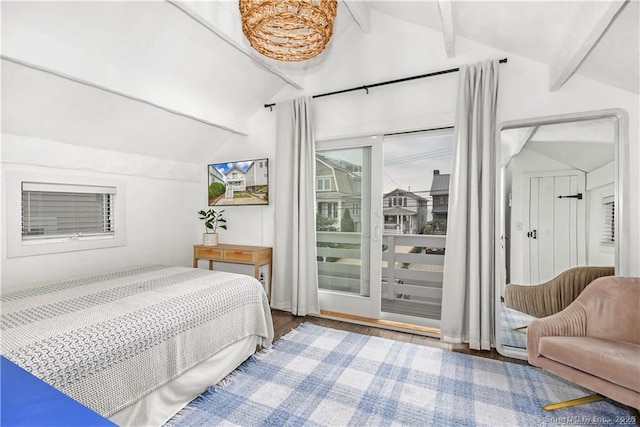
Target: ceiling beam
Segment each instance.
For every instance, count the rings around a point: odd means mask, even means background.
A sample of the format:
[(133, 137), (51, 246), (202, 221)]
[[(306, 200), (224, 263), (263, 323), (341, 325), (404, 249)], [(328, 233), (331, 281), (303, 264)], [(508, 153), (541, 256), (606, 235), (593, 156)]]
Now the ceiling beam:
[(355, 21), (360, 27), (362, 31), (366, 33), (370, 32), (370, 9), (367, 2), (363, 1), (349, 1), (345, 0), (343, 3), (347, 8)]
[(253, 50), (244, 37), (242, 32), (239, 8), (235, 7), (229, 7), (228, 2), (189, 2), (188, 6), (184, 1), (172, 0), (165, 0), (172, 5), (200, 24), (241, 53), (249, 57), (260, 66), (270, 73), (276, 76), (295, 89), (302, 90), (303, 86), (298, 82), (279, 69), (254, 50)]
[(550, 91), (555, 91), (561, 88), (576, 71), (592, 49), (605, 32), (627, 0), (607, 0), (587, 4), (590, 8), (571, 25), (567, 29), (567, 35), (563, 41), (558, 44), (560, 47), (555, 56), (554, 60), (550, 65), (549, 73), (550, 77)]
[(27, 62), (11, 56), (0, 54), (0, 59), (9, 61), (15, 64), (55, 76), (63, 79), (95, 89), (150, 106), (154, 108), (204, 124), (213, 127), (233, 133), (245, 136), (249, 134), (248, 125), (243, 121), (237, 121), (233, 123), (228, 123), (214, 122), (205, 118), (188, 113), (157, 102), (117, 90), (67, 74), (53, 69), (49, 67)]
[(452, 0), (438, 0), (438, 5), (442, 24), (442, 28), (445, 47), (445, 50), (448, 58), (452, 58), (455, 57), (455, 43), (456, 37), (453, 12), (453, 4)]

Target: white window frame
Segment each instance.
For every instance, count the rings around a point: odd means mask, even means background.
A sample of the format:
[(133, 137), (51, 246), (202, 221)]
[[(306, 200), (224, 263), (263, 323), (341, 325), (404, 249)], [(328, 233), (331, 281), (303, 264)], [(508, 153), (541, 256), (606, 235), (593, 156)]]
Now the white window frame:
[(327, 192), (332, 191), (331, 184), (332, 178), (329, 176), (321, 176), (316, 179), (316, 191), (323, 191)]
[[(31, 256), (117, 247), (126, 245), (126, 208), (125, 204), (126, 186), (125, 182), (120, 180), (104, 179), (86, 176), (72, 176), (12, 171), (5, 171), (6, 219), (7, 253), (8, 258)], [(22, 183), (32, 183), (53, 184), (74, 186), (115, 187), (113, 218), (114, 235), (110, 236), (87, 236), (72, 238), (46, 239), (32, 239), (22, 240)]]

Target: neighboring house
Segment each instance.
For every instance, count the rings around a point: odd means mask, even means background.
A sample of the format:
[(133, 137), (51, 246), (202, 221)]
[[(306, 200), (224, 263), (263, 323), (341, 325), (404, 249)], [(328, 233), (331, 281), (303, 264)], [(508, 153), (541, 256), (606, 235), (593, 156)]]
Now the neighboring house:
[(258, 192), (260, 187), (268, 185), (268, 159), (260, 159), (262, 160), (253, 161), (247, 170), (245, 175), (246, 181), (246, 187), (248, 191), (254, 192)]
[(414, 193), (400, 189), (396, 189), (383, 196), (384, 232), (390, 234), (419, 234), (427, 221), (428, 210), (427, 203), (427, 199), (417, 195)]
[(336, 220), (331, 224), (318, 231), (341, 231), (342, 218), (347, 210), (354, 224), (353, 231), (361, 232), (361, 203), (362, 197), (361, 174), (361, 167), (346, 161), (333, 159), (317, 154), (316, 159), (316, 185), (317, 215)]
[(246, 172), (236, 164), (229, 169), (225, 175), (225, 177), (227, 184), (227, 190), (240, 191), (245, 191), (246, 187)]
[(215, 182), (220, 182), (218, 183), (226, 184), (225, 179), (222, 173), (211, 164), (212, 165), (208, 165), (208, 167), (209, 185)]
[(434, 225), (432, 232), (434, 234), (446, 234), (447, 227), (448, 205), (449, 190), (450, 174), (440, 174), (440, 170), (434, 170), (432, 183), (430, 193), (433, 202), (432, 213), (432, 221)]

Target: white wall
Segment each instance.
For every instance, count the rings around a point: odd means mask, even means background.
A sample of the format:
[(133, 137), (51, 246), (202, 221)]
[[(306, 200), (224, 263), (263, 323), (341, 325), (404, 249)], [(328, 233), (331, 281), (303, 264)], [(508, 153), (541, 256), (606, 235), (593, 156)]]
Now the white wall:
[(213, 153), (206, 153), (203, 157), (203, 162), (200, 167), (202, 174), (200, 178), (206, 182), (208, 178), (206, 173), (208, 164), (262, 158), (267, 158), (269, 163), (269, 204), (265, 206), (224, 206), (224, 215), (227, 222), (227, 230), (219, 230), (219, 243), (227, 243), (264, 246), (272, 246), (274, 239), (275, 210), (273, 201), (276, 190), (274, 184), (275, 169), (280, 166), (275, 158), (275, 114), (266, 109), (254, 116), (251, 128), (251, 135), (247, 137), (234, 136)]
[[(128, 266), (150, 263), (190, 266), (192, 262), (192, 245), (201, 241), (201, 225), (195, 212), (206, 205), (206, 183), (202, 179), (200, 165), (183, 163), (98, 149), (92, 149), (45, 140), (3, 134), (0, 147), (3, 184), (0, 208), (1, 240), (1, 286), (5, 288), (123, 268)], [(120, 180), (126, 182), (126, 245), (121, 247), (12, 258), (7, 257), (7, 227), (20, 227), (20, 224), (7, 224), (6, 187), (5, 175), (8, 171), (40, 174), (72, 176), (80, 180), (84, 177)]]
[[(355, 46), (341, 46), (340, 55), (332, 55), (332, 64), (327, 64), (327, 68), (336, 67), (340, 72), (327, 75), (320, 69), (306, 78), (304, 94), (288, 89), (278, 94), (274, 101), (290, 99), (303, 94), (308, 95), (449, 68), (486, 59), (508, 58), (508, 63), (500, 65), (500, 74), (497, 125), (505, 121), (612, 108), (621, 108), (629, 114), (630, 165), (640, 165), (640, 132), (638, 95), (575, 74), (559, 91), (549, 93), (548, 66), (544, 64), (458, 38), (455, 59), (446, 59), (442, 46), (441, 33), (388, 18), (381, 22), (382, 17), (374, 11), (372, 25), (385, 25), (402, 36), (406, 44), (400, 47), (391, 44), (384, 38), (378, 39), (376, 34), (369, 34)], [(421, 129), (454, 124), (458, 74), (454, 73), (431, 78), (371, 89), (369, 94), (359, 91), (314, 100), (315, 132), (318, 140), (396, 131)], [(242, 157), (266, 156), (273, 160), (272, 167), (278, 167), (275, 157), (275, 113), (266, 109), (254, 115), (250, 137), (233, 137), (215, 156), (236, 157), (236, 152)], [(631, 229), (627, 231), (631, 237), (631, 274), (640, 277), (640, 169), (634, 166), (630, 170), (631, 175), (629, 200), (631, 213)], [(225, 240), (251, 242), (254, 236), (261, 236), (263, 245), (273, 244), (272, 229), (274, 211), (269, 207), (259, 221), (246, 229), (235, 227), (225, 234)], [(376, 50), (397, 50), (397, 60), (389, 63), (379, 63), (376, 56), (363, 56), (368, 46)], [(253, 213), (242, 211), (237, 216), (242, 219), (255, 218)]]

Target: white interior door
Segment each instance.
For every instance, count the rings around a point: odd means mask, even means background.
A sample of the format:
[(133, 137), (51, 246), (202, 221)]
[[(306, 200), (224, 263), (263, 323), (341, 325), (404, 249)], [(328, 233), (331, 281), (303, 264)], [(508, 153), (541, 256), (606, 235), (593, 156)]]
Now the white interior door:
[(377, 318), (379, 314), (380, 288), (381, 230), (381, 175), (382, 155), (381, 139), (359, 138), (355, 139), (318, 142), (316, 160), (316, 219), (317, 253), (320, 309), (325, 312), (333, 312), (369, 318)]
[(586, 209), (585, 174), (580, 171), (536, 173), (526, 175), (523, 203), (525, 213), (525, 228), (526, 238), (524, 242), (523, 254), (524, 278), (527, 283), (534, 284), (546, 282), (566, 270), (585, 263), (586, 256), (585, 215)]

